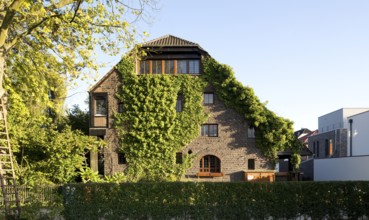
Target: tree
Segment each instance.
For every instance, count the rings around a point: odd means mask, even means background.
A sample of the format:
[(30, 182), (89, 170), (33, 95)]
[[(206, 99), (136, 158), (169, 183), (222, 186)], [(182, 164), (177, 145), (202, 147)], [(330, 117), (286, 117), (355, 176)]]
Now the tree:
[(144, 15), (145, 6), (153, 6), (154, 2), (150, 0), (139, 0), (136, 5), (127, 5), (118, 0), (112, 1), (76, 0), (1, 0), (0, 5), (0, 98), (5, 92), (3, 79), (18, 80), (14, 75), (27, 74), (27, 85), (31, 87), (33, 94), (39, 94), (46, 95), (45, 90), (54, 91), (55, 86), (47, 83), (39, 84), (37, 78), (50, 78), (62, 76), (64, 80), (85, 77), (86, 73), (82, 70), (97, 70), (98, 66), (95, 61), (94, 50), (98, 45), (103, 52), (115, 55), (123, 48), (129, 48), (134, 42), (136, 31), (131, 24)]
[(73, 180), (76, 176), (76, 170), (83, 168), (85, 150), (90, 150), (101, 144), (77, 131), (74, 131), (65, 124), (63, 117), (63, 107), (67, 86), (73, 79), (88, 77), (91, 72), (97, 71), (98, 65), (95, 61), (96, 55), (93, 51), (97, 48), (112, 55), (116, 55), (121, 49), (130, 47), (133, 43), (137, 33), (132, 23), (143, 16), (147, 6), (153, 7), (154, 2), (150, 0), (138, 0), (136, 5), (126, 5), (122, 1), (66, 0), (0, 0), (0, 98), (8, 97), (8, 119), (12, 148), (16, 155), (19, 163), (22, 176), (26, 182), (41, 178), (47, 182), (63, 183)]
[(70, 125), (73, 130), (80, 130), (83, 134), (88, 135), (89, 133), (89, 113), (90, 112), (81, 110), (78, 105), (73, 105), (73, 106), (70, 110), (69, 109), (67, 114), (68, 122), (66, 122)]

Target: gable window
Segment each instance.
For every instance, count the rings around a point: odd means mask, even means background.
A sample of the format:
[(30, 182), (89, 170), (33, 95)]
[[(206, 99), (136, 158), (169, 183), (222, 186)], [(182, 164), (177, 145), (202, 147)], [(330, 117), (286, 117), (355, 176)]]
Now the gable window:
[(219, 158), (215, 156), (211, 155), (207, 155), (203, 157), (202, 157), (200, 161), (200, 172), (213, 173), (220, 173), (221, 171), (221, 162)]
[(201, 127), (201, 136), (217, 137), (218, 135), (218, 124), (203, 124)]
[(176, 155), (176, 164), (182, 164), (183, 162), (183, 154), (181, 152), (177, 152)]
[(248, 170), (255, 170), (255, 159), (248, 159)]
[(178, 95), (177, 97), (176, 104), (176, 112), (182, 112), (183, 110), (183, 103), (184, 105), (183, 101), (183, 97), (182, 95)]
[(204, 93), (203, 96), (204, 104), (214, 104), (214, 93)]
[(199, 74), (200, 72), (200, 61), (198, 60), (190, 60), (188, 61), (189, 65), (189, 74)]
[(98, 95), (100, 96), (95, 96), (95, 115), (99, 115), (103, 116), (107, 115), (107, 104), (106, 97), (102, 95)]
[(125, 158), (125, 153), (118, 152), (118, 164), (127, 164), (126, 157)]
[(153, 60), (152, 63), (152, 73), (155, 74), (162, 74), (162, 60)]
[(174, 60), (165, 60), (165, 72), (163, 73), (168, 74), (173, 74), (174, 72)]
[(148, 74), (150, 73), (149, 62), (148, 60), (144, 61), (141, 61), (140, 64), (140, 74)]
[(255, 138), (255, 129), (253, 127), (249, 127), (248, 130), (248, 138)]
[(185, 60), (177, 60), (177, 69), (176, 73), (180, 74), (184, 74), (187, 73), (187, 61)]
[(118, 113), (120, 113), (124, 112), (124, 107), (122, 102), (120, 103), (118, 103)]

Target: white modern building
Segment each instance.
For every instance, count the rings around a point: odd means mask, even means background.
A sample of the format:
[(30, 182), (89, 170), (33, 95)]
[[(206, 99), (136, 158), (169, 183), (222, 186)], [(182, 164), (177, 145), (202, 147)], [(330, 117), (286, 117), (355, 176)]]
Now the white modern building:
[(369, 166), (369, 108), (343, 108), (329, 113), (318, 118), (318, 134), (309, 137), (309, 148), (314, 154), (313, 158), (307, 161), (302, 162), (301, 167), (302, 172), (307, 174), (306, 178), (318, 181), (332, 181), (355, 180), (369, 180), (369, 173), (367, 169)]

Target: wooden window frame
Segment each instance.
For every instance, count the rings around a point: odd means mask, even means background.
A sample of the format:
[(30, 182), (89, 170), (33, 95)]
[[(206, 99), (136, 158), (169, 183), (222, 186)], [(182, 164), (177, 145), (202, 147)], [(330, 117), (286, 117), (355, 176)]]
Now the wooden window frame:
[[(107, 94), (94, 94), (93, 98), (94, 108), (94, 116), (101, 117), (106, 117), (108, 114), (108, 105)], [(104, 102), (105, 108), (105, 112), (103, 113), (98, 113), (98, 101), (100, 101), (103, 100)]]
[(206, 155), (202, 157), (199, 162), (199, 171), (197, 174), (197, 176), (206, 177), (212, 177), (223, 176), (223, 174), (221, 171), (221, 160), (217, 157), (213, 155)]
[[(219, 135), (219, 125), (217, 124), (202, 124), (201, 127), (201, 136), (206, 137), (218, 137)], [(216, 135), (210, 135), (210, 130), (211, 126), (215, 126), (216, 128)], [(206, 131), (203, 131), (203, 127), (205, 127), (206, 125), (207, 129)]]
[[(167, 74), (171, 75), (180, 74), (199, 75), (201, 74), (201, 60), (199, 59), (151, 59), (149, 60), (139, 60), (137, 63), (137, 74), (141, 75), (148, 74)], [(161, 73), (154, 73), (153, 68), (153, 61), (157, 62), (161, 62)], [(172, 61), (173, 63), (173, 73), (167, 73), (166, 70), (166, 62), (168, 61)], [(180, 62), (185, 62), (185, 71), (182, 73), (178, 73), (178, 63)], [(148, 71), (144, 73), (141, 73), (141, 66), (142, 62), (148, 62)], [(198, 72), (191, 72), (190, 69), (190, 64), (191, 62), (195, 62), (198, 64), (194, 66), (197, 67), (196, 70)]]

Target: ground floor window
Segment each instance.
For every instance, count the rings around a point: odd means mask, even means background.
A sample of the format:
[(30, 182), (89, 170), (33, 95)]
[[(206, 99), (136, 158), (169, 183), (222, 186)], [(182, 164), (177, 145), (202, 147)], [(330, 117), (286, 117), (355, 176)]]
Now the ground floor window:
[(221, 173), (221, 162), (219, 158), (215, 156), (211, 155), (207, 155), (203, 157), (202, 157), (200, 161), (200, 172)]

